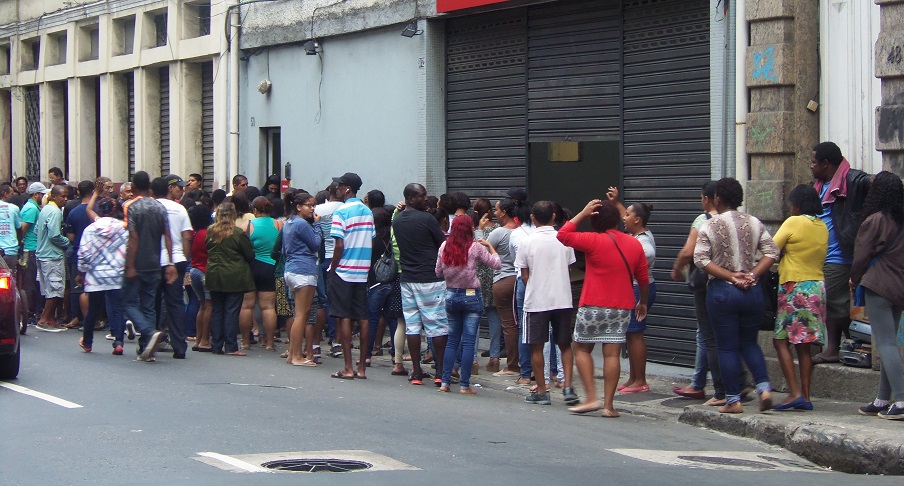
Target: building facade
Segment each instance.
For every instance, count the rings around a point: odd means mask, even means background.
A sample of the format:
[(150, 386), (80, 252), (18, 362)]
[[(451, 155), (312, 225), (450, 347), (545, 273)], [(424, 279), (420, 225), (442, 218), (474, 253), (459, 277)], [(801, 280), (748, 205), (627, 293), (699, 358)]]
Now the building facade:
[(23, 175), (32, 180), (46, 180), (49, 167), (61, 167), (66, 178), (74, 181), (105, 175), (118, 182), (127, 181), (136, 170), (144, 170), (153, 175), (203, 173), (208, 188), (225, 183), (225, 171), (217, 181), (215, 166), (226, 157), (227, 78), (224, 54), (227, 44), (224, 20), (227, 8), (224, 2), (169, 0), (119, 0), (99, 1), (73, 6), (73, 2), (51, 1), (32, 2), (0, 0), (0, 134), (0, 173), (4, 180)]

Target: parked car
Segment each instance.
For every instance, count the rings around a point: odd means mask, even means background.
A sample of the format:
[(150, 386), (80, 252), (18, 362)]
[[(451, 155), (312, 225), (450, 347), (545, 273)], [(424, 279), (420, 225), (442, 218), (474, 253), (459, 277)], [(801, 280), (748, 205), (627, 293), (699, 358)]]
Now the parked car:
[(14, 379), (18, 375), (20, 364), (20, 331), (25, 327), (25, 312), (16, 283), (15, 271), (9, 268), (3, 258), (0, 258), (0, 379)]

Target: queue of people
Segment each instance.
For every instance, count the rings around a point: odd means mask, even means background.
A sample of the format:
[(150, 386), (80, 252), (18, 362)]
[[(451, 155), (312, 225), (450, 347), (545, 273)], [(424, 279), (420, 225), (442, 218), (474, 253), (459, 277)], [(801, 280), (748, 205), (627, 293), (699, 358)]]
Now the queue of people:
[[(656, 244), (650, 226), (653, 207), (640, 201), (624, 206), (615, 187), (573, 215), (554, 201), (528, 202), (525, 189), (514, 188), (495, 201), (455, 193), (432, 198), (421, 183), (408, 184), (398, 205), (389, 207), (378, 189), (359, 197), (364, 182), (356, 173), (345, 173), (320, 192), (291, 189), (282, 194), (270, 178), (263, 194), (240, 175), (232, 179), (232, 191), (203, 192), (201, 175), (155, 177), (140, 171), (114, 195), (114, 185), (104, 176), (69, 189), (59, 170), (50, 171), (54, 185), (19, 180), (0, 186), (0, 243), (7, 266), (19, 268), (19, 281), (34, 328), (52, 333), (82, 326), (78, 345), (84, 353), (95, 350), (94, 329), (108, 326), (113, 355), (123, 355), (126, 341), (137, 338), (137, 361), (152, 362), (164, 349), (183, 360), (189, 351), (242, 357), (256, 342), (271, 352), (287, 341), (282, 357), (289, 366), (322, 367), (321, 342), (327, 338), (330, 356), (344, 361), (333, 379), (366, 380), (372, 356), (382, 354), (387, 327), (393, 375), (406, 376), (413, 386), (431, 381), (443, 393), (458, 381), (460, 394), (477, 395), (471, 377), (479, 373), (477, 339), (480, 320), (486, 316), (490, 337), (486, 370), (532, 389), (526, 403), (549, 406), (552, 387), (559, 388), (572, 413), (600, 412), (604, 417), (618, 417), (614, 394), (647, 393), (645, 320), (656, 299)], [(873, 176), (851, 169), (836, 145), (828, 141), (814, 147), (811, 169), (817, 184), (796, 186), (788, 198), (792, 214), (773, 236), (757, 218), (740, 210), (744, 197), (742, 185), (731, 177), (706, 183), (701, 190), (702, 214), (695, 219), (670, 276), (688, 283), (693, 293), (698, 324), (696, 369), (691, 384), (673, 390), (681, 396), (704, 400), (708, 373), (712, 378), (714, 395), (704, 403), (724, 413), (743, 413), (742, 397), (755, 391), (761, 410), (814, 410), (809, 387), (814, 365), (836, 361), (853, 288), (863, 295), (883, 361), (878, 398), (858, 411), (888, 419), (904, 419), (904, 369), (894, 344), (904, 298), (904, 188), (899, 177), (886, 171)], [(769, 299), (774, 299), (773, 341), (789, 392), (787, 399), (775, 404), (763, 354), (757, 343)], [(603, 394), (597, 395), (592, 350), (602, 344)], [(570, 277), (574, 265), (584, 265), (583, 287), (575, 307)], [(778, 263), (777, 298), (763, 291), (774, 263)], [(626, 347), (629, 357), (628, 379), (620, 385), (620, 354)], [(581, 398), (572, 384), (575, 367), (583, 385)], [(432, 362), (436, 371), (432, 376), (420, 365)], [(427, 338), (427, 355), (422, 359), (422, 334)], [(353, 341), (357, 336), (359, 353), (353, 360)]]

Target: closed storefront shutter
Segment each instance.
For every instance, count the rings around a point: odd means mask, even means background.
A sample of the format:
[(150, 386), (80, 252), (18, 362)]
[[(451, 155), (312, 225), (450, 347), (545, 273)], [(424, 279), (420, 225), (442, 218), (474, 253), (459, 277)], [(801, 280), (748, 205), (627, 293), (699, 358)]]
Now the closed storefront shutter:
[(160, 175), (163, 176), (170, 174), (170, 96), (169, 70), (168, 67), (159, 68), (160, 111), (159, 121), (160, 135), (161, 167)]
[(516, 9), (492, 15), (450, 19), (446, 24), (447, 150), (447, 192), (463, 191), (472, 197), (496, 197), (512, 186), (524, 186), (526, 175), (526, 97), (525, 74), (526, 40), (526, 10)]
[(128, 130), (128, 180), (131, 180), (135, 172), (136, 158), (136, 145), (135, 122), (135, 94), (134, 73), (129, 73), (125, 75), (127, 90), (128, 106), (127, 110)]
[(214, 175), (214, 96), (213, 83), (214, 79), (212, 62), (206, 62), (201, 65), (202, 89), (202, 98), (201, 102), (202, 114), (202, 175), (204, 180), (203, 189), (212, 192)]
[(586, 141), (619, 139), (621, 127), (621, 82), (620, 75), (621, 53), (621, 33), (620, 0), (559, 2), (533, 7), (528, 10), (528, 66), (527, 73), (529, 142), (559, 141), (568, 139)]
[(629, 0), (624, 3), (624, 118), (623, 148), (624, 200), (628, 202), (645, 202), (654, 205), (650, 226), (657, 241), (657, 261), (654, 274), (657, 284), (658, 296), (649, 316), (646, 338), (651, 360), (692, 364), (694, 359), (696, 322), (691, 295), (684, 284), (672, 282), (669, 276), (671, 265), (685, 241), (692, 221), (701, 211), (699, 199), (701, 186), (710, 178), (709, 2), (705, 0)]

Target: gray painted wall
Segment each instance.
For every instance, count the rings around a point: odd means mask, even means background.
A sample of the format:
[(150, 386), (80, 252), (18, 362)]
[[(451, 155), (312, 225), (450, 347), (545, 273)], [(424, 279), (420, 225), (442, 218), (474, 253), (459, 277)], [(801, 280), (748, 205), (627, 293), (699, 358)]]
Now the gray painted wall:
[[(251, 56), (240, 65), (240, 172), (247, 174), (252, 185), (260, 185), (266, 175), (264, 140), (261, 134), (261, 127), (281, 127), (282, 162), (292, 161), (293, 186), (315, 191), (325, 188), (333, 177), (348, 171), (359, 173), (364, 183), (360, 196), (370, 189), (381, 189), (390, 203), (399, 202), (404, 184), (415, 181), (423, 183), (424, 163), (418, 149), (418, 107), (424, 105), (418, 94), (421, 36), (406, 38), (400, 35), (402, 25), (397, 26), (323, 39), (321, 58), (308, 56), (299, 44), (243, 52), (243, 56)], [(257, 84), (268, 77), (268, 56), (271, 91), (265, 96), (257, 92)], [(322, 85), (318, 104), (318, 86), (321, 81), (321, 59), (323, 63)]]

